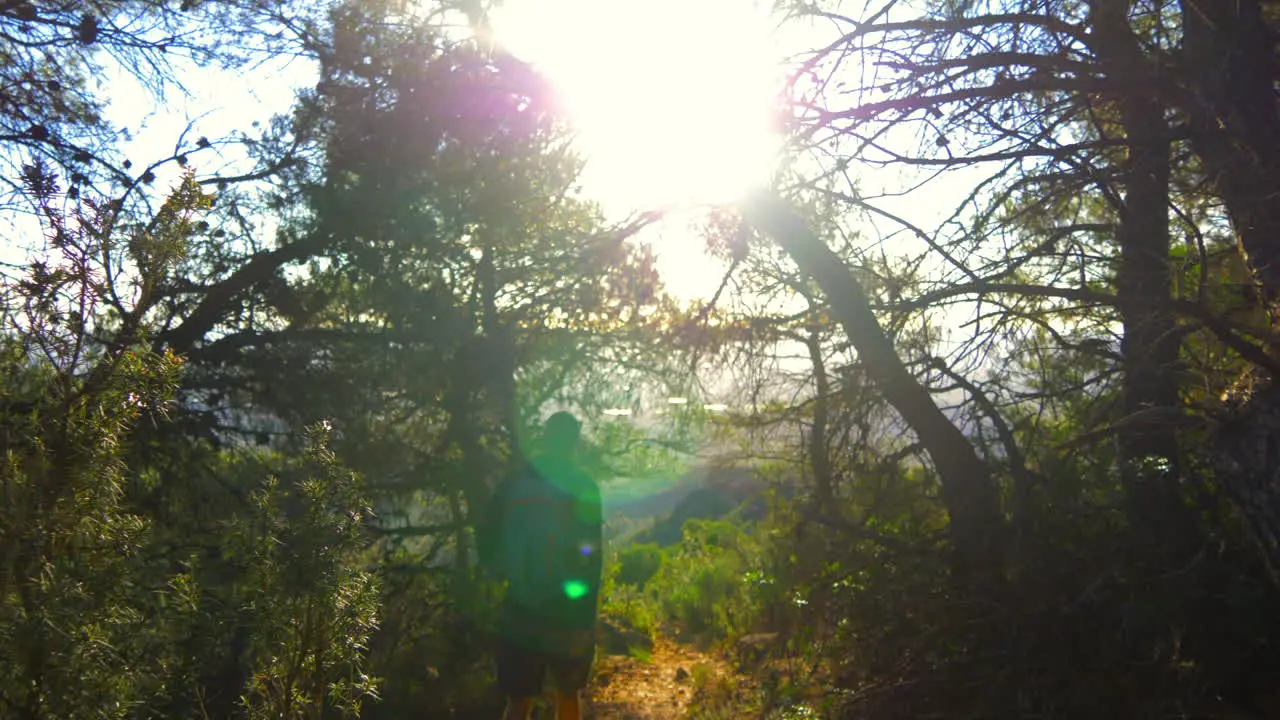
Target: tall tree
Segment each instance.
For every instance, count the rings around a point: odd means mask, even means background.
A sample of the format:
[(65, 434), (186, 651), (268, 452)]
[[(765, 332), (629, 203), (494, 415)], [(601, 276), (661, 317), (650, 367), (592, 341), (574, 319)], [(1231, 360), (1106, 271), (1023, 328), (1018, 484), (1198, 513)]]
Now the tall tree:
[(815, 281), (829, 299), (832, 316), (837, 319), (864, 362), (868, 374), (888, 402), (901, 415), (933, 459), (950, 516), (957, 561), (955, 565), (958, 581), (981, 592), (996, 591), (1004, 571), (1005, 523), (1001, 512), (998, 491), (990, 467), (980, 458), (967, 438), (939, 409), (928, 392), (908, 371), (875, 317), (865, 291), (841, 260), (799, 214), (775, 197), (758, 195), (744, 205), (747, 218), (774, 239), (789, 253), (800, 270)]
[(1268, 301), (1273, 304), (1280, 291), (1280, 246), (1276, 246), (1280, 217), (1271, 199), (1280, 186), (1280, 107), (1275, 96), (1277, 20), (1274, 4), (1259, 0), (1219, 3), (1204, 0), (1181, 0), (1182, 53), (1178, 67), (1185, 90), (1179, 107), (1186, 113), (1193, 132), (1192, 141), (1209, 175), (1208, 181), (1228, 209), (1242, 248)]
[[(1275, 95), (1278, 19), (1274, 4), (1253, 0), (1228, 3), (1182, 0), (1181, 8), (1183, 92), (1180, 105), (1193, 132), (1192, 143), (1206, 171), (1208, 185), (1226, 207), (1240, 247), (1272, 318), (1272, 335), (1275, 329), (1277, 300), (1280, 296), (1280, 247), (1277, 243), (1280, 219), (1273, 197), (1280, 191), (1280, 104)], [(1280, 435), (1275, 419), (1280, 402), (1274, 372), (1267, 370), (1258, 381), (1243, 382), (1233, 390), (1231, 411), (1216, 436), (1217, 463), (1222, 481), (1248, 523), (1274, 578), (1280, 585), (1280, 475), (1270, 449)]]
[[(1133, 3), (1098, 0), (1090, 4), (1091, 46), (1107, 76), (1128, 79), (1135, 85), (1145, 77), (1154, 89), (1150, 92), (1131, 90), (1116, 94), (1116, 109), (1126, 153), (1118, 174), (1124, 191), (1118, 210), (1117, 242), (1119, 253), (1116, 281), (1117, 308), (1122, 322), (1123, 391), (1122, 412), (1125, 418), (1160, 410), (1176, 413), (1180, 403), (1176, 374), (1181, 336), (1170, 302), (1173, 285), (1170, 232), (1171, 131), (1165, 118), (1166, 107), (1154, 90), (1159, 77), (1129, 22)], [(1186, 561), (1197, 546), (1195, 522), (1178, 491), (1178, 480), (1185, 472), (1174, 424), (1130, 422), (1118, 433), (1120, 470), (1126, 487), (1127, 514), (1142, 561), (1160, 573)]]

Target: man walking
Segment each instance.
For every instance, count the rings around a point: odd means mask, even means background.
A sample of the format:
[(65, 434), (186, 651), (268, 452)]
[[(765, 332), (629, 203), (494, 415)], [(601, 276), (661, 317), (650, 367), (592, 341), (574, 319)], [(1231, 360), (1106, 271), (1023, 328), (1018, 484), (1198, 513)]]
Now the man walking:
[(599, 485), (576, 463), (575, 455), (580, 438), (580, 422), (567, 412), (553, 414), (544, 425), (539, 451), (520, 466), (496, 492), (491, 512), (491, 563), (499, 579), (508, 584), (499, 622), (497, 655), (498, 683), (507, 700), (505, 720), (527, 720), (548, 673), (554, 683), (558, 720), (582, 720), (581, 692), (588, 683), (594, 657), (594, 642), (602, 568), (602, 511)]

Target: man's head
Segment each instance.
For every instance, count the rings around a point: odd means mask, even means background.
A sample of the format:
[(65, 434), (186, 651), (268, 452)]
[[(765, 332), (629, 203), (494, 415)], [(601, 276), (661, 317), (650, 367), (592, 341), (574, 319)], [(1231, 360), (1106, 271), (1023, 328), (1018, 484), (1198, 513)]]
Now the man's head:
[(552, 414), (544, 424), (542, 436), (542, 444), (544, 452), (550, 456), (562, 458), (568, 458), (574, 453), (580, 438), (581, 424), (571, 413), (562, 411)]

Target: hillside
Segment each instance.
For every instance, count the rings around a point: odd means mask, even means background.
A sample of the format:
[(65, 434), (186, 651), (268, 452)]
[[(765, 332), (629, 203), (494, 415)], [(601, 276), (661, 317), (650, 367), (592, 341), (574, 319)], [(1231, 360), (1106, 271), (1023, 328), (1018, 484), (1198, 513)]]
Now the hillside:
[(611, 502), (606, 488), (606, 512), (617, 539), (622, 542), (652, 542), (665, 546), (680, 541), (683, 524), (690, 519), (719, 519), (747, 503), (752, 503), (745, 512), (750, 519), (764, 517), (763, 492), (770, 486), (747, 467), (697, 467), (659, 491), (648, 494), (635, 493), (635, 487), (627, 488), (632, 493)]

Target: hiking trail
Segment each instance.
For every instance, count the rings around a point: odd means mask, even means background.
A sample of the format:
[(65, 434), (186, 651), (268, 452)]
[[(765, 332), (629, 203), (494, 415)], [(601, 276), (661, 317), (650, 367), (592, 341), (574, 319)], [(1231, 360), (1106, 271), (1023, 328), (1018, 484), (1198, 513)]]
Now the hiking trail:
[(589, 720), (681, 720), (700, 691), (734, 675), (733, 670), (725, 660), (666, 638), (657, 638), (649, 658), (642, 660), (632, 656), (604, 655), (598, 659), (594, 679), (588, 691), (585, 717)]

